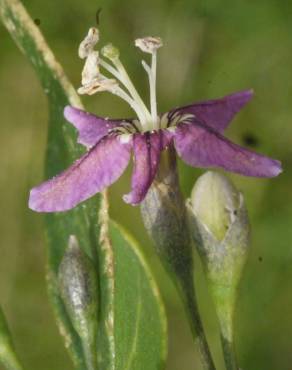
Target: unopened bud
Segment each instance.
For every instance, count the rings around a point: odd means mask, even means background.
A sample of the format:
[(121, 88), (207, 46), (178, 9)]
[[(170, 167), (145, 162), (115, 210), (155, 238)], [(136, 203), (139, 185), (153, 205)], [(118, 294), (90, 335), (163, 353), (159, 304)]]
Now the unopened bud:
[(99, 32), (97, 28), (91, 27), (93, 28), (90, 28), (87, 35), (84, 39), (80, 44), (78, 51), (78, 54), (81, 59), (88, 57), (88, 56), (93, 50), (96, 44), (98, 43), (99, 39)]
[(163, 46), (163, 43), (161, 38), (159, 37), (153, 37), (149, 36), (151, 37), (140, 38), (135, 40), (135, 46), (139, 48), (144, 52), (152, 54), (158, 49)]
[(91, 261), (81, 249), (75, 236), (71, 236), (69, 240), (69, 244), (59, 268), (58, 276), (60, 293), (73, 326), (76, 331), (80, 336), (83, 346), (87, 363), (90, 365), (89, 368), (95, 369), (96, 353), (97, 313), (98, 311), (98, 293), (96, 277), (96, 272)]
[(202, 224), (207, 228), (214, 238), (220, 241), (224, 238), (229, 228), (236, 218), (236, 216), (242, 202), (242, 196), (236, 189), (227, 177), (215, 172), (210, 171), (201, 176), (197, 181), (192, 191), (191, 198), (191, 203), (193, 212)]
[(191, 199), (188, 204), (190, 219), (190, 224), (195, 242), (202, 259), (211, 293), (213, 297), (221, 326), (221, 333), (225, 341), (232, 342), (232, 334), (233, 316), (238, 286), (246, 260), (248, 251), (250, 231), (247, 212), (244, 203), (243, 195), (238, 191), (227, 177), (215, 172), (210, 171), (201, 176), (197, 181), (192, 192)]
[(119, 58), (119, 49), (114, 46), (111, 44), (107, 44), (107, 45), (103, 47), (101, 51), (102, 55), (111, 60), (115, 60), (115, 59)]

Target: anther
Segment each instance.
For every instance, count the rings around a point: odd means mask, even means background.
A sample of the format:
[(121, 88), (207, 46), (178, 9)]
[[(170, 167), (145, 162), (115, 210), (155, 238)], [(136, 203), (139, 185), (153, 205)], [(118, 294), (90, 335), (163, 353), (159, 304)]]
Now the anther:
[(89, 56), (89, 55), (93, 50), (96, 44), (98, 43), (99, 39), (99, 32), (97, 28), (93, 27), (92, 26), (89, 30), (87, 35), (81, 43), (80, 43), (78, 51), (78, 54), (81, 59), (84, 59)]
[(139, 48), (144, 52), (152, 54), (158, 49), (163, 46), (163, 43), (161, 38), (159, 37), (154, 37), (148, 36), (150, 37), (140, 38), (135, 40), (135, 46)]

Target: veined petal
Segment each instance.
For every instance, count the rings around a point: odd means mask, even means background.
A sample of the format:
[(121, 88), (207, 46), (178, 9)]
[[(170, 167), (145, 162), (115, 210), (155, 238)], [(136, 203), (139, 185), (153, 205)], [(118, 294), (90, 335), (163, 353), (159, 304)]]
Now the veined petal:
[(198, 120), (219, 132), (223, 132), (228, 125), (231, 121), (236, 113), (240, 111), (243, 106), (249, 102), (253, 95), (252, 89), (243, 91), (231, 94), (219, 99), (208, 100), (196, 103), (176, 109), (172, 112), (178, 112), (182, 114), (193, 114)]
[(144, 198), (156, 175), (159, 164), (161, 151), (168, 145), (172, 137), (171, 133), (166, 130), (161, 130), (153, 132), (147, 132), (143, 134), (133, 134), (134, 167), (131, 184), (131, 192), (123, 196), (125, 202), (135, 205), (141, 202)]
[(229, 171), (238, 173), (246, 176), (263, 177), (272, 177), (276, 176), (282, 171), (280, 162), (241, 147), (228, 140), (212, 129), (206, 127), (200, 123), (182, 124), (177, 127), (174, 139), (176, 149), (180, 157), (188, 164), (195, 167), (219, 167)]
[(65, 211), (71, 209), (79, 203), (89, 198), (114, 182), (121, 176), (128, 164), (130, 157), (131, 143), (123, 144), (118, 136), (111, 135), (103, 139), (77, 161), (69, 168), (57, 176), (32, 189), (30, 194), (29, 207), (33, 210), (40, 212), (48, 212)]
[(112, 129), (117, 126), (122, 122), (120, 121), (108, 120), (94, 115), (87, 112), (70, 106), (66, 106), (64, 110), (64, 114), (65, 118), (77, 128), (79, 133), (78, 140), (79, 143), (87, 147), (92, 147)]

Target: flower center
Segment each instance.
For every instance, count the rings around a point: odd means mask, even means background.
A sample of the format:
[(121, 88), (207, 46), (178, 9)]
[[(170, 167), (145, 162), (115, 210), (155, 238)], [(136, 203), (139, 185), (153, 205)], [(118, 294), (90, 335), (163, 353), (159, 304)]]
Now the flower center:
[[(107, 91), (118, 96), (128, 103), (137, 115), (138, 121), (135, 121), (138, 130), (142, 132), (154, 130), (161, 128), (161, 120), (157, 114), (156, 87), (157, 51), (162, 45), (161, 39), (157, 37), (147, 37), (135, 40), (135, 45), (144, 52), (151, 54), (151, 65), (142, 60), (142, 65), (148, 76), (150, 91), (150, 109), (148, 109), (136, 89), (119, 57), (119, 50), (111, 44), (109, 44), (102, 48), (101, 53), (110, 63), (100, 57), (99, 52), (94, 50), (95, 45), (99, 42), (99, 31), (95, 28), (91, 28), (79, 47), (79, 58), (86, 59), (82, 74), (82, 86), (78, 89), (78, 93), (92, 95), (98, 92)], [(100, 72), (100, 67), (112, 76), (111, 78)]]

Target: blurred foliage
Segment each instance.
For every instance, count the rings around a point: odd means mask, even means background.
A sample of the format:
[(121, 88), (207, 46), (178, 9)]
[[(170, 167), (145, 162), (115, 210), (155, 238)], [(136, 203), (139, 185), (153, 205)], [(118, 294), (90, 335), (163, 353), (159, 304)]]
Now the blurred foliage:
[[(239, 115), (226, 133), (239, 144), (252, 143), (252, 148), (282, 160), (285, 172), (276, 179), (250, 179), (238, 176), (232, 176), (235, 183), (244, 193), (251, 219), (253, 240), (251, 253), (242, 284), (236, 315), (236, 339), (239, 362), (244, 370), (291, 370), (292, 356), (291, 347), (292, 325), (290, 284), (292, 280), (292, 190), (292, 174), (288, 167), (292, 162), (292, 76), (291, 62), (292, 58), (291, 39), (292, 3), (287, 0), (220, 0), (150, 0), (146, 2), (109, 0), (96, 1), (82, 0), (45, 1), (27, 0), (23, 3), (35, 19), (75, 86), (79, 85), (82, 62), (77, 56), (77, 47), (90, 25), (94, 24), (96, 10), (102, 6), (101, 21), (102, 43), (110, 41), (120, 47), (122, 58), (144, 96), (147, 92), (147, 80), (140, 64), (141, 54), (134, 47), (132, 41), (135, 37), (151, 34), (161, 36), (166, 44), (159, 54), (158, 81), (159, 110), (164, 111), (173, 106), (207, 98), (218, 97), (237, 90), (253, 87), (256, 93), (255, 98)], [(47, 105), (45, 97), (30, 65), (17, 49), (4, 28), (0, 25), (0, 99), (1, 129), (0, 142), (1, 194), (0, 235), (1, 250), (0, 269), (0, 301), (7, 315), (17, 350), (27, 369), (70, 369), (71, 365), (59, 337), (47, 297), (44, 275), (45, 255), (42, 216), (27, 209), (27, 198), (29, 189), (43, 179), (43, 165), (46, 142)], [(154, 255), (151, 244), (143, 230), (138, 208), (124, 204), (120, 196), (129, 190), (129, 170), (111, 189), (111, 214), (132, 232), (145, 248), (148, 258), (154, 267), (167, 304), (170, 323), (170, 352), (167, 370), (194, 369), (196, 359), (191, 338), (182, 309), (175, 292)], [(198, 259), (197, 272), (202, 310), (217, 362), (223, 363), (219, 348), (217, 323), (213, 318), (214, 313)], [(87, 109), (101, 115), (117, 117), (131, 114), (126, 105), (110, 95), (102, 95), (85, 98)], [(197, 176), (203, 172), (181, 164), (180, 172), (184, 193), (188, 195)]]

